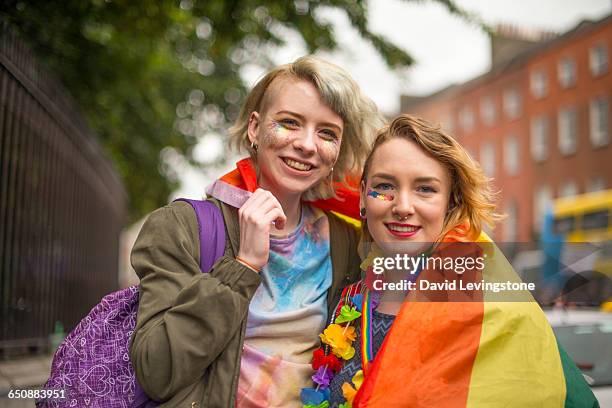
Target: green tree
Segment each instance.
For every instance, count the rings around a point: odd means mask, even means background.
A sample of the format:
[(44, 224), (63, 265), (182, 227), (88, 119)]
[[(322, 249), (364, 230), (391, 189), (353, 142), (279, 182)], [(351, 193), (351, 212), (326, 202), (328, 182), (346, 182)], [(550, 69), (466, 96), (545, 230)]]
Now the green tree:
[[(160, 151), (170, 145), (193, 163), (192, 151), (199, 135), (206, 131), (221, 132), (236, 116), (246, 89), (239, 75), (240, 68), (248, 63), (270, 64), (267, 46), (284, 44), (277, 28), (289, 28), (300, 34), (310, 53), (320, 49), (332, 50), (336, 47), (332, 27), (316, 16), (323, 6), (343, 10), (360, 35), (372, 43), (390, 67), (405, 67), (414, 62), (408, 53), (368, 29), (367, 0), (306, 0), (284, 1), (258, 0), (152, 1), (103, 0), (26, 1), (9, 0), (0, 5), (0, 15), (17, 29), (47, 66), (54, 70), (79, 104), (87, 121), (114, 162), (127, 188), (129, 199), (129, 215), (132, 222), (165, 202), (178, 181), (168, 172), (160, 171)], [(449, 0), (435, 0), (451, 12), (472, 19)]]

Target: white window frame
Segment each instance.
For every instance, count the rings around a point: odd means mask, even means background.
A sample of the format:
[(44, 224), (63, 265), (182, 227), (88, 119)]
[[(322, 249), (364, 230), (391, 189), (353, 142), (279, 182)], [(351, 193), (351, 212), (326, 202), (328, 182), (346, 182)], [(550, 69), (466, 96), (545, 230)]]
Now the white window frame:
[(520, 165), (519, 141), (517, 136), (513, 134), (507, 137), (504, 142), (503, 152), (504, 162), (504, 167), (507, 174), (513, 176), (518, 174)]
[(537, 99), (541, 99), (548, 95), (548, 77), (546, 72), (543, 68), (539, 68), (532, 71), (530, 77), (530, 89), (533, 97)]
[(485, 174), (489, 177), (495, 177), (496, 168), (495, 147), (494, 142), (489, 140), (484, 142), (481, 146), (480, 153), (480, 160), (481, 166)]
[(545, 161), (548, 157), (549, 143), (549, 118), (545, 115), (541, 115), (531, 119), (530, 130), (530, 147), (531, 155), (534, 161), (539, 162)]
[(591, 143), (593, 147), (602, 147), (608, 145), (610, 142), (610, 121), (609, 112), (610, 110), (608, 97), (604, 96), (600, 96), (592, 99), (589, 103), (589, 126), (590, 130), (589, 134)]
[(601, 42), (594, 45), (589, 49), (589, 69), (592, 76), (599, 76), (607, 72), (608, 68), (609, 59), (608, 58), (608, 51), (607, 47), (605, 43)]
[(455, 125), (452, 114), (447, 114), (442, 117), (442, 122), (441, 124), (442, 128), (450, 133), (454, 133), (455, 127)]
[(469, 106), (463, 106), (459, 112), (459, 123), (462, 131), (468, 133), (474, 130), (475, 126), (475, 117), (473, 109)]
[(563, 183), (559, 190), (559, 197), (562, 198), (571, 197), (576, 196), (579, 192), (578, 186), (576, 182), (573, 180), (568, 180)]
[(587, 192), (594, 192), (606, 190), (606, 181), (604, 177), (602, 176), (594, 176), (589, 179), (587, 186)]
[(503, 96), (503, 107), (504, 113), (508, 119), (512, 120), (520, 117), (522, 110), (522, 99), (519, 91), (515, 88), (509, 88), (504, 91)]
[(476, 150), (473, 147), (469, 146), (465, 146), (465, 148), (468, 152), (473, 161), (478, 161), (478, 158)]
[(533, 201), (533, 224), (536, 230), (540, 232), (541, 226), (541, 221), (547, 209), (552, 206), (553, 197), (551, 188), (545, 184), (539, 186), (534, 190)]
[(577, 151), (578, 140), (578, 113), (576, 107), (570, 106), (572, 107), (564, 107), (559, 110), (558, 115), (558, 147), (561, 154), (566, 156), (573, 154)]
[(558, 67), (558, 78), (561, 88), (566, 89), (575, 86), (577, 77), (577, 68), (575, 60), (570, 57), (565, 57), (559, 60)]
[(497, 117), (497, 113), (495, 105), (491, 97), (485, 97), (480, 102), (480, 114), (483, 123), (487, 126), (492, 126), (495, 124)]

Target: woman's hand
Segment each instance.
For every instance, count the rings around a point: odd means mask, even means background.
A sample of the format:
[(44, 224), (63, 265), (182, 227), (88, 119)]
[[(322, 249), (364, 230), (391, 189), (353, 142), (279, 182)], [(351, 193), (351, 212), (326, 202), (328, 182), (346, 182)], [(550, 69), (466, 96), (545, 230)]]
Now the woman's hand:
[(239, 210), (240, 246), (238, 258), (252, 267), (256, 269), (261, 270), (268, 260), (270, 243), (269, 242), (270, 230), (274, 224), (277, 229), (283, 229), (286, 219), (284, 212), (279, 202), (269, 191), (258, 188)]

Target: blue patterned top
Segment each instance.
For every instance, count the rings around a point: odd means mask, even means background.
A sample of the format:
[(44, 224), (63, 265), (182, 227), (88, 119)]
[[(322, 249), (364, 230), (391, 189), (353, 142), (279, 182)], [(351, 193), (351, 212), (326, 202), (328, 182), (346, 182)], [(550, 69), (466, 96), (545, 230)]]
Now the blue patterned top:
[[(342, 392), (342, 385), (346, 382), (350, 383), (352, 378), (361, 368), (361, 319), (355, 320), (355, 328), (357, 336), (353, 344), (355, 350), (355, 354), (353, 358), (345, 362), (340, 372), (334, 376), (330, 384), (330, 408), (337, 408), (339, 404), (346, 402)], [(376, 356), (396, 316), (381, 313), (374, 310), (372, 314), (372, 334), (373, 342), (372, 344), (374, 357)]]

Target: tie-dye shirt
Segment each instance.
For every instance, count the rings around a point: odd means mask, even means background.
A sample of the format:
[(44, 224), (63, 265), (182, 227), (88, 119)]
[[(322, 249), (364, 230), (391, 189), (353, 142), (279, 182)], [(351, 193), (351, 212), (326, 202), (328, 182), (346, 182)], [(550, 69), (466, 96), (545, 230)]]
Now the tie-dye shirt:
[(299, 396), (301, 388), (312, 386), (310, 363), (313, 351), (319, 344), (318, 335), (324, 327), (327, 317), (327, 303), (326, 294), (332, 283), (328, 220), (323, 211), (304, 205), (300, 223), (294, 232), (284, 237), (270, 237), (270, 259), (261, 273), (262, 282), (250, 303), (244, 347), (242, 357), (236, 407), (302, 407)]

